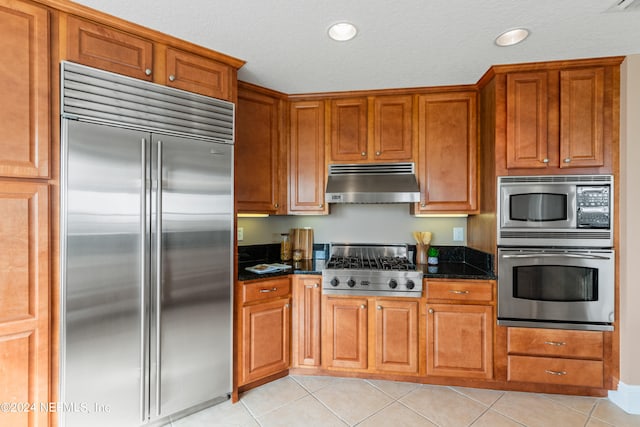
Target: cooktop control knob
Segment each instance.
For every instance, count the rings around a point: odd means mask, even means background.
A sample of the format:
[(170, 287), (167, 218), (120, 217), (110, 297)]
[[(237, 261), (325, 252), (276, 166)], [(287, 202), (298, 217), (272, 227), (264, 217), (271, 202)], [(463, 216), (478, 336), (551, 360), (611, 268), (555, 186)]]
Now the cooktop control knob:
[(351, 288), (353, 288), (356, 284), (355, 280), (351, 278), (350, 278), (347, 283), (347, 285)]
[(411, 290), (414, 289), (415, 285), (416, 284), (412, 281), (414, 280), (409, 279), (408, 281), (407, 279), (406, 285), (407, 289)]
[(335, 276), (330, 282), (333, 287), (337, 287), (338, 286), (340, 282), (339, 281)]
[(395, 289), (398, 285), (397, 281), (394, 279), (390, 279), (388, 283), (388, 284), (391, 289)]

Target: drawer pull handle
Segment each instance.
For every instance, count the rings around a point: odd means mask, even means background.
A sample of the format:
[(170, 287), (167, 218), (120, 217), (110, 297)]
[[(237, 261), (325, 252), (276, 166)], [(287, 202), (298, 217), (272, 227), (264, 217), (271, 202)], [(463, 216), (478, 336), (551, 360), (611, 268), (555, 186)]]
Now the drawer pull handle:
[(547, 341), (546, 341), (543, 343), (547, 345), (558, 346), (562, 346), (566, 345), (566, 342)]
[(305, 287), (310, 289), (313, 288), (318, 288), (319, 286), (316, 282), (315, 284), (309, 285), (305, 285)]
[(450, 290), (447, 292), (454, 294), (467, 294), (470, 292), (467, 290)]
[(562, 376), (567, 375), (567, 372), (565, 371), (561, 371), (545, 370), (546, 373), (551, 375)]
[(259, 290), (260, 293), (268, 293), (277, 291), (277, 289), (275, 286), (274, 288), (268, 289), (264, 289), (264, 288)]

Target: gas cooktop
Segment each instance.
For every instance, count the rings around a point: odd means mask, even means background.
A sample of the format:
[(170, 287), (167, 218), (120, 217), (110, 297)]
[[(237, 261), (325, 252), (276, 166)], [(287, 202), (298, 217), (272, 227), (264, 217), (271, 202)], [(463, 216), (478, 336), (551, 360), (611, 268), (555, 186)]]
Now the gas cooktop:
[(358, 244), (332, 243), (330, 249), (330, 257), (322, 273), (323, 293), (328, 294), (357, 295), (388, 296), (420, 297), (422, 293), (422, 272), (416, 270), (416, 266), (408, 258), (407, 244)]

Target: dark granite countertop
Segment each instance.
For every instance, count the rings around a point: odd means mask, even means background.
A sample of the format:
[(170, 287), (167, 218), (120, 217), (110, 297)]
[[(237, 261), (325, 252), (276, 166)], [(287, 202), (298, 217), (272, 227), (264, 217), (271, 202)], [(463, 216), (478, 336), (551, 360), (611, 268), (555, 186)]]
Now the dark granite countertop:
[[(490, 271), (492, 264), (492, 256), (466, 247), (439, 247), (440, 251), (439, 264), (435, 266), (417, 265), (418, 270), (422, 270), (425, 278), (464, 279), (496, 280), (495, 274)], [(239, 248), (238, 271), (237, 277), (239, 281), (274, 278), (294, 274), (304, 274), (321, 275), (328, 253), (328, 245), (314, 244), (314, 252), (325, 256), (325, 259), (314, 259), (295, 262), (286, 262), (286, 264), (292, 265), (292, 269), (273, 273), (257, 274), (246, 270), (245, 268), (264, 263), (279, 263), (279, 244), (252, 245)], [(415, 251), (415, 245), (409, 249)]]
[[(243, 263), (238, 263), (238, 281), (245, 281), (259, 279), (271, 278), (289, 275), (290, 274), (300, 274), (321, 275), (325, 260), (323, 259), (317, 260), (313, 259), (311, 260), (304, 260), (296, 262), (282, 262), (284, 264), (291, 265), (292, 269), (270, 273), (259, 274), (248, 271), (245, 268), (253, 266), (260, 263), (253, 262)], [(280, 262), (282, 261), (272, 261), (275, 262)]]
[(484, 271), (470, 264), (463, 262), (441, 262), (436, 266), (418, 265), (417, 268), (422, 270), (425, 278), (461, 279), (496, 280), (495, 274)]

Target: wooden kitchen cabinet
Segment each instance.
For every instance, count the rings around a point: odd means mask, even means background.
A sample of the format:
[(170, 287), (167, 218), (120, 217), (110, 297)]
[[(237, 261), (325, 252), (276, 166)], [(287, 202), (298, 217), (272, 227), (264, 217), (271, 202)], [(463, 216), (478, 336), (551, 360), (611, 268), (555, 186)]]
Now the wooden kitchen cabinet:
[(321, 300), (322, 296), (321, 287), (322, 276), (294, 275), (292, 281), (292, 299), (293, 303), (292, 322), (292, 367), (320, 367), (321, 361)]
[(324, 200), (326, 180), (325, 149), (325, 114), (324, 101), (318, 100), (299, 100), (290, 102), (289, 119), (289, 187), (288, 210), (289, 214), (328, 214), (328, 207)]
[(414, 157), (412, 135), (413, 99), (411, 95), (387, 95), (383, 96), (357, 97), (330, 100), (330, 122), (331, 126), (330, 145), (330, 162), (342, 163), (346, 162), (383, 161), (412, 161)]
[(235, 91), (233, 85), (235, 84), (231, 67), (212, 59), (171, 47), (166, 47), (166, 80), (163, 82), (168, 86), (211, 97), (230, 100)]
[(421, 201), (411, 208), (414, 213), (478, 213), (477, 144), (477, 94), (474, 90), (460, 92), (434, 93), (419, 95), (418, 100), (418, 178), (420, 187)]
[(418, 355), (418, 318), (419, 304), (417, 300), (378, 298), (325, 296), (322, 314), (323, 322), (322, 342), (323, 350), (323, 366), (329, 369), (347, 369), (368, 370), (374, 372), (394, 373), (415, 375), (419, 372)]
[(3, 59), (0, 63), (0, 94), (0, 128), (2, 132), (0, 139), (0, 177), (48, 178), (50, 171), (50, 85), (49, 14), (46, 9), (27, 2), (1, 0), (0, 5), (0, 50), (3, 54)]
[[(21, 404), (28, 403), (50, 402), (50, 344), (49, 327), (50, 313), (49, 302), (50, 296), (49, 255), (49, 189), (47, 183), (13, 181), (0, 181), (0, 398), (0, 402)], [(37, 410), (33, 411), (3, 411), (0, 417), (4, 426), (48, 426), (48, 413)], [(30, 9), (23, 9), (18, 5), (18, 11), (26, 12)], [(5, 12), (0, 1), (0, 15)]]
[(324, 296), (323, 311), (323, 328), (322, 332), (323, 366), (329, 369), (367, 369), (368, 365), (368, 298)]
[(526, 328), (508, 327), (507, 332), (507, 381), (580, 386), (602, 388), (604, 384), (604, 332), (551, 329)]
[(619, 57), (592, 60), (529, 65), (494, 67), (497, 72), (494, 78), (496, 103), (504, 102), (504, 111), (499, 103), (496, 112), (496, 170), (498, 174), (520, 175), (533, 174), (612, 173), (612, 146), (619, 136), (617, 131), (619, 94)]
[(290, 334), (290, 290), (289, 277), (274, 279), (268, 279), (238, 283), (242, 290), (239, 329), (238, 333), (239, 339), (239, 385), (244, 385), (288, 369), (290, 358), (289, 340)]
[(427, 300), (426, 310), (427, 362), (427, 375), (489, 379), (493, 378), (493, 338), (495, 287), (495, 281), (487, 280), (447, 280), (431, 279), (425, 281)]
[[(62, 34), (62, 58), (67, 60), (112, 72), (216, 98), (235, 101), (236, 93), (236, 71), (244, 62), (167, 37), (159, 38), (160, 34), (149, 30), (143, 30), (116, 19), (106, 18), (100, 22), (71, 14), (60, 14)], [(174, 43), (186, 48), (173, 47)], [(189, 48), (198, 49), (193, 53)]]
[(66, 36), (67, 54), (65, 59), (78, 63), (131, 77), (149, 81), (154, 81), (153, 49), (154, 45), (152, 41), (133, 34), (71, 15), (66, 18)]
[(281, 129), (282, 101), (276, 94), (245, 83), (240, 83), (238, 89), (238, 100), (236, 112), (236, 136), (235, 149), (236, 167), (235, 171), (237, 208), (238, 212), (254, 212), (274, 214), (286, 213), (286, 182), (281, 182), (286, 170), (286, 160), (281, 154)]
[(417, 374), (419, 369), (418, 360), (418, 317), (419, 305), (418, 301), (408, 301), (384, 299), (375, 299), (375, 369), (380, 371)]

